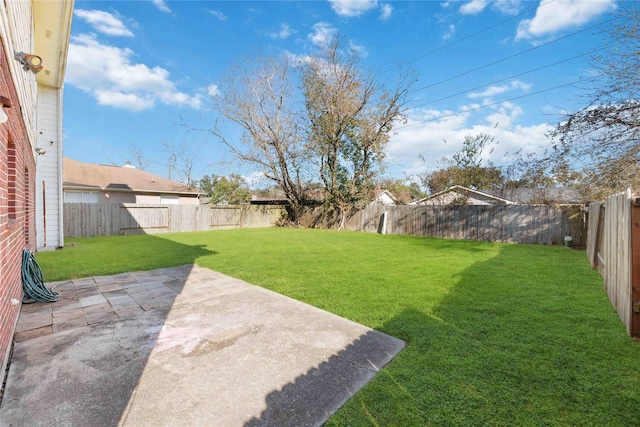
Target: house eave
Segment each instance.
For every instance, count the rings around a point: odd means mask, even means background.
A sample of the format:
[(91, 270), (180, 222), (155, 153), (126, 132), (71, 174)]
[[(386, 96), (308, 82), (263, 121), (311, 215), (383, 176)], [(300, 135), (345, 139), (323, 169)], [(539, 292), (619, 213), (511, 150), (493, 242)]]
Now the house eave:
[(35, 52), (26, 52), (37, 54), (42, 60), (43, 70), (36, 75), (37, 82), (42, 85), (57, 88), (62, 88), (64, 83), (64, 77), (66, 70), (66, 66), (74, 6), (74, 0), (55, 1), (35, 0), (33, 4), (35, 26)]
[(455, 185), (447, 189), (436, 193), (435, 193), (430, 196), (416, 201), (410, 204), (417, 204), (428, 201), (453, 191), (458, 191), (462, 193), (470, 193), (474, 194), (493, 200), (503, 203), (503, 204), (512, 205), (516, 204), (515, 202), (492, 195), (478, 190), (474, 190), (463, 186)]
[(96, 186), (68, 185), (64, 185), (62, 190), (83, 191), (95, 191), (117, 193), (125, 193), (148, 194), (168, 194), (192, 197), (198, 197), (205, 193), (195, 192), (186, 192), (171, 190), (150, 190), (122, 188), (107, 188)]

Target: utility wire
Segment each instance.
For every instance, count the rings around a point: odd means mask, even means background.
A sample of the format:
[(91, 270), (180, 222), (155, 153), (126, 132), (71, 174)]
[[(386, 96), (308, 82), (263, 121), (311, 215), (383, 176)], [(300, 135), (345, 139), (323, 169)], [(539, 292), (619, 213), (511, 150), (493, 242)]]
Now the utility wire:
[(591, 78), (589, 79), (583, 79), (564, 84), (541, 90), (534, 92), (487, 104), (472, 108), (466, 109), (463, 111), (447, 114), (431, 119), (417, 122), (397, 127), (396, 130), (402, 129), (426, 123), (438, 121), (445, 118), (457, 116), (470, 112), (516, 100), (561, 88), (588, 81), (594, 80), (597, 78)]
[[(547, 46), (557, 42), (563, 40), (581, 33), (601, 25), (603, 23), (599, 23), (572, 33), (531, 48), (498, 60), (467, 71), (423, 87), (412, 91), (411, 93), (415, 93), (441, 84), (489, 67), (516, 57)], [(605, 22), (612, 21), (610, 20)]]
[(443, 97), (420, 104), (414, 106), (411, 108), (416, 108), (432, 104), (483, 88), (528, 74), (548, 68), (585, 56), (590, 55), (606, 48), (602, 46), (585, 53), (584, 53), (565, 59), (517, 74), (507, 77), (485, 84), (461, 91), (454, 94)]
[(485, 28), (473, 33), (432, 50), (411, 59), (399, 63), (398, 66), (389, 69), (384, 72), (390, 71), (399, 66), (405, 65), (416, 61), (430, 55), (440, 51), (457, 44), (461, 42), (474, 37), (482, 33), (506, 23), (516, 19), (528, 13), (536, 10), (541, 7), (543, 7), (555, 1), (556, 0), (550, 0), (547, 2), (539, 5), (533, 8), (524, 11), (512, 17)]

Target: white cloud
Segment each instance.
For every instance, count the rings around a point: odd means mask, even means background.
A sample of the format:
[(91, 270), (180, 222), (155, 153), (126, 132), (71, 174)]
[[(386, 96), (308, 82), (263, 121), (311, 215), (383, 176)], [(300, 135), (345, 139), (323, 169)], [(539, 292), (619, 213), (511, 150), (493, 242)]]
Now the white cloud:
[(356, 52), (360, 58), (367, 58), (368, 56), (368, 52), (365, 46), (363, 45), (359, 45), (355, 44), (352, 40), (349, 43), (351, 49)]
[(241, 176), (244, 180), (249, 188), (254, 189), (258, 188), (262, 186), (271, 180), (268, 180), (263, 172), (254, 172), (248, 176)]
[(377, 0), (329, 0), (331, 7), (337, 15), (344, 17), (356, 17), (378, 7), (378, 3)]
[(483, 98), (489, 98), (489, 99), (495, 95), (501, 94), (509, 91), (516, 90), (528, 91), (532, 86), (518, 80), (515, 80), (511, 82), (503, 85), (495, 85), (487, 87), (483, 92), (473, 92), (468, 94), (468, 97), (472, 99)]
[(277, 39), (285, 39), (292, 35), (293, 34), (297, 32), (286, 23), (283, 23), (281, 26), (279, 31), (270, 33), (270, 37)]
[(207, 10), (208, 14), (209, 13), (221, 21), (227, 20), (227, 16), (222, 13), (222, 12), (215, 10)]
[(312, 26), (313, 32), (308, 35), (310, 41), (317, 46), (322, 47), (326, 47), (328, 43), (332, 41), (338, 33), (337, 29), (330, 24), (325, 22), (318, 22)]
[(307, 63), (312, 60), (312, 56), (303, 54), (296, 54), (289, 51), (285, 51), (284, 54), (288, 61), (295, 66), (300, 66)]
[(523, 113), (522, 107), (512, 103), (504, 103), (489, 112), (478, 121), (472, 121), (472, 112), (468, 111), (457, 114), (451, 111), (441, 111), (430, 109), (416, 109), (411, 112), (406, 125), (398, 127), (387, 148), (388, 158), (394, 169), (409, 176), (441, 168), (440, 159), (460, 151), (465, 137), (485, 133), (495, 138), (496, 144), (492, 152), (483, 153), (483, 159), (500, 165), (506, 154), (521, 150), (525, 153), (541, 153), (544, 149), (543, 145), (547, 140), (550, 124), (537, 124), (526, 126), (516, 123)]
[(383, 21), (387, 20), (391, 17), (393, 10), (392, 6), (389, 4), (383, 4), (382, 6), (381, 4), (381, 9), (380, 20), (384, 20)]
[(477, 14), (483, 11), (489, 3), (488, 0), (472, 0), (466, 3), (459, 7), (459, 12), (464, 15), (472, 15)]
[(328, 0), (334, 12), (341, 17), (346, 17), (348, 18), (360, 16), (370, 11), (378, 9), (380, 12), (379, 19), (384, 21), (391, 18), (393, 11), (393, 7), (388, 3), (379, 3), (378, 0)]
[(165, 1), (166, 0), (151, 0), (154, 5), (161, 11), (166, 13), (170, 13), (172, 12), (170, 8), (167, 5)]
[(492, 8), (501, 12), (505, 14), (511, 15), (515, 15), (519, 13), (521, 8), (522, 0), (497, 0), (492, 3)]
[(488, 115), (485, 119), (488, 125), (494, 125), (498, 124), (499, 126), (507, 129), (511, 128), (514, 123), (523, 115), (524, 111), (522, 108), (515, 104), (510, 102), (506, 102), (498, 106), (496, 111)]
[(455, 33), (456, 29), (455, 25), (453, 24), (449, 24), (446, 31), (444, 32), (443, 37), (444, 40), (448, 40), (452, 38)]
[(74, 14), (79, 18), (84, 20), (92, 26), (97, 31), (110, 36), (118, 36), (133, 37), (134, 35), (124, 24), (121, 20), (110, 13), (99, 10), (89, 10), (79, 9), (74, 11)]
[(609, 0), (593, 0), (589, 1), (579, 0), (555, 0), (554, 2), (542, 3), (539, 5), (534, 18), (521, 21), (518, 26), (516, 40), (527, 39), (533, 39), (546, 36), (557, 33), (570, 28), (578, 27), (593, 20), (603, 14), (614, 9), (616, 7), (614, 2)]
[(151, 108), (155, 105), (153, 99), (146, 99), (134, 94), (101, 90), (94, 90), (94, 96), (100, 105), (120, 107), (132, 111), (140, 111)]
[(157, 101), (169, 105), (200, 108), (202, 101), (200, 94), (192, 96), (179, 91), (171, 80), (169, 71), (160, 67), (149, 67), (145, 64), (131, 62), (135, 52), (127, 48), (120, 48), (103, 44), (96, 40), (96, 36), (91, 34), (84, 34), (77, 36), (73, 36), (69, 48), (66, 76), (67, 82), (94, 96), (99, 104), (136, 111), (152, 108)]
[[(491, 8), (505, 14), (516, 15), (520, 10), (520, 6), (523, 0), (495, 0), (491, 2), (488, 0), (472, 0), (459, 7), (459, 12), (464, 15), (475, 15), (480, 13), (485, 10), (487, 6), (491, 6)], [(449, 1), (441, 5), (446, 8), (450, 6), (454, 3)]]
[(210, 84), (206, 89), (207, 94), (212, 97), (215, 97), (221, 95), (221, 92), (218, 86), (214, 84)]

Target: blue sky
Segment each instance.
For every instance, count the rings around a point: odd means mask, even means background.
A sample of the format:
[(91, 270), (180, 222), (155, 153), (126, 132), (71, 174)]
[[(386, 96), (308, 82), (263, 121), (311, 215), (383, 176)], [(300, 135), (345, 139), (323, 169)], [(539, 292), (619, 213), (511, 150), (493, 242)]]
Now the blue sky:
[[(167, 178), (169, 159), (164, 144), (185, 158), (193, 158), (192, 179), (207, 174), (239, 173), (249, 178), (259, 176), (259, 171), (235, 162), (227, 149), (206, 133), (188, 129), (210, 127), (216, 115), (208, 106), (209, 95), (216, 93), (233, 65), (260, 50), (268, 55), (307, 54), (333, 34), (340, 33), (361, 53), (364, 65), (382, 77), (393, 75), (400, 63), (412, 65), (418, 80), (412, 93), (407, 125), (398, 127), (387, 148), (387, 176), (402, 178), (437, 168), (442, 157), (459, 151), (465, 135), (491, 134), (498, 143), (484, 154), (485, 158), (499, 164), (507, 152), (541, 152), (548, 143), (546, 134), (564, 113), (583, 106), (592, 75), (587, 54), (602, 47), (602, 36), (595, 26), (609, 19), (617, 4), (610, 0), (382, 1), (370, 0), (330, 1), (88, 1), (76, 0), (65, 82), (64, 130), (64, 156), (87, 163), (112, 164), (136, 163), (136, 152), (143, 155), (145, 170)], [(180, 158), (170, 178), (184, 180), (184, 163)]]

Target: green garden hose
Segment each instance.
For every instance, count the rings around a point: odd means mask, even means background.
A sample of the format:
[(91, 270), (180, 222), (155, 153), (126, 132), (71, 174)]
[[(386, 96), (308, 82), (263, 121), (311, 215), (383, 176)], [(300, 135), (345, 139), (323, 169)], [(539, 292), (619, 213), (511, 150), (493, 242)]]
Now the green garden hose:
[(54, 302), (59, 300), (59, 294), (50, 290), (45, 287), (43, 279), (42, 271), (34, 256), (28, 249), (23, 249), (22, 274), (22, 279), (24, 294), (22, 303), (45, 302)]

